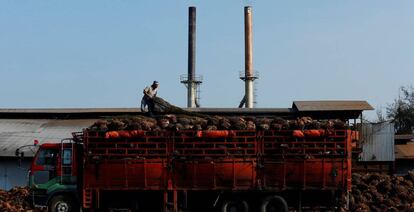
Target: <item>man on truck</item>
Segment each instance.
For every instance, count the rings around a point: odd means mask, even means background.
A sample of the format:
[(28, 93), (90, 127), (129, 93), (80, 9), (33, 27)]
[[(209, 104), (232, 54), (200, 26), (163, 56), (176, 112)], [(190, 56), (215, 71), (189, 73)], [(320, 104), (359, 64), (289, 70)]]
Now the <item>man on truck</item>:
[(149, 115), (152, 115), (153, 109), (154, 111), (154, 106), (153, 97), (156, 97), (159, 84), (158, 81), (154, 81), (152, 85), (145, 88), (143, 91), (144, 96), (143, 97), (141, 103), (141, 112), (143, 112), (145, 111), (145, 107), (147, 106)]

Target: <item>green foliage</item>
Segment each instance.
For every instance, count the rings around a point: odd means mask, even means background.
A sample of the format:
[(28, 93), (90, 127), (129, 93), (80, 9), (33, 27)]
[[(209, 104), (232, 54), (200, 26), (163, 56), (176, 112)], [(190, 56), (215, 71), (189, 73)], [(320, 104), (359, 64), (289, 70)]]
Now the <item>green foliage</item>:
[(401, 134), (405, 134), (412, 133), (414, 128), (414, 88), (411, 86), (407, 87), (400, 87), (400, 94), (399, 98), (394, 100), (394, 103), (390, 104), (387, 108), (387, 118), (391, 119), (394, 122), (395, 126), (396, 133)]

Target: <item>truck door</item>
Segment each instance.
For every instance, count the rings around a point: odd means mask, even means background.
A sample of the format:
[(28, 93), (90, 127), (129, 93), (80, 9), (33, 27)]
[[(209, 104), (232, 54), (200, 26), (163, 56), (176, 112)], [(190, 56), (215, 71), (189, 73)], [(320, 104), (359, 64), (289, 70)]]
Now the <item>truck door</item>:
[(69, 142), (63, 141), (59, 144), (43, 144), (38, 151), (32, 164), (30, 176), (29, 185), (33, 193), (33, 204), (39, 206), (48, 206), (51, 212), (60, 211), (76, 211), (78, 208), (78, 203), (76, 179), (76, 174), (73, 170), (74, 162), (74, 145)]
[(48, 183), (52, 179), (56, 178), (57, 174), (57, 168), (56, 170), (57, 163), (57, 159), (58, 149), (55, 147), (50, 147), (48, 148), (40, 148), (33, 162), (31, 169), (31, 177), (30, 184), (39, 185)]

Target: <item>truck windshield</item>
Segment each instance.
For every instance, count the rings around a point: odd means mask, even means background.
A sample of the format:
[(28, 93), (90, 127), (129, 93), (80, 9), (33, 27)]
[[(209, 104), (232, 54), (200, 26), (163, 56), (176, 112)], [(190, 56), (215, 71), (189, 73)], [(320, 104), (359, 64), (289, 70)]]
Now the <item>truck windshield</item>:
[(52, 149), (41, 149), (38, 155), (36, 162), (37, 165), (56, 165), (57, 151), (58, 150)]

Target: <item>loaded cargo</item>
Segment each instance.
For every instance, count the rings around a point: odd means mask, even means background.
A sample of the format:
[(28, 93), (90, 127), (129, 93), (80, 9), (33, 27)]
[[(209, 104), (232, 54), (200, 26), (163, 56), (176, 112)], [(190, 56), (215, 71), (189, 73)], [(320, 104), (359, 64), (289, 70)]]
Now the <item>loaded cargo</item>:
[(351, 190), (351, 145), (357, 133), (346, 118), (356, 118), (361, 114), (356, 111), (346, 112), (334, 119), (326, 119), (327, 114), (318, 112), (306, 114), (317, 118), (303, 117), (280, 117), (276, 115), (254, 116), (204, 114), (197, 116), (174, 114), (159, 115), (154, 118), (142, 116), (116, 117), (98, 121), (92, 126), (82, 132), (74, 133), (72, 139), (64, 140), (59, 144), (43, 144), (36, 155), (31, 168), (30, 179), (34, 204), (40, 207), (46, 207), (51, 211), (62, 209), (75, 211), (81, 208), (85, 211), (280, 211), (297, 208), (322, 208), (333, 209), (347, 206), (348, 195)]

